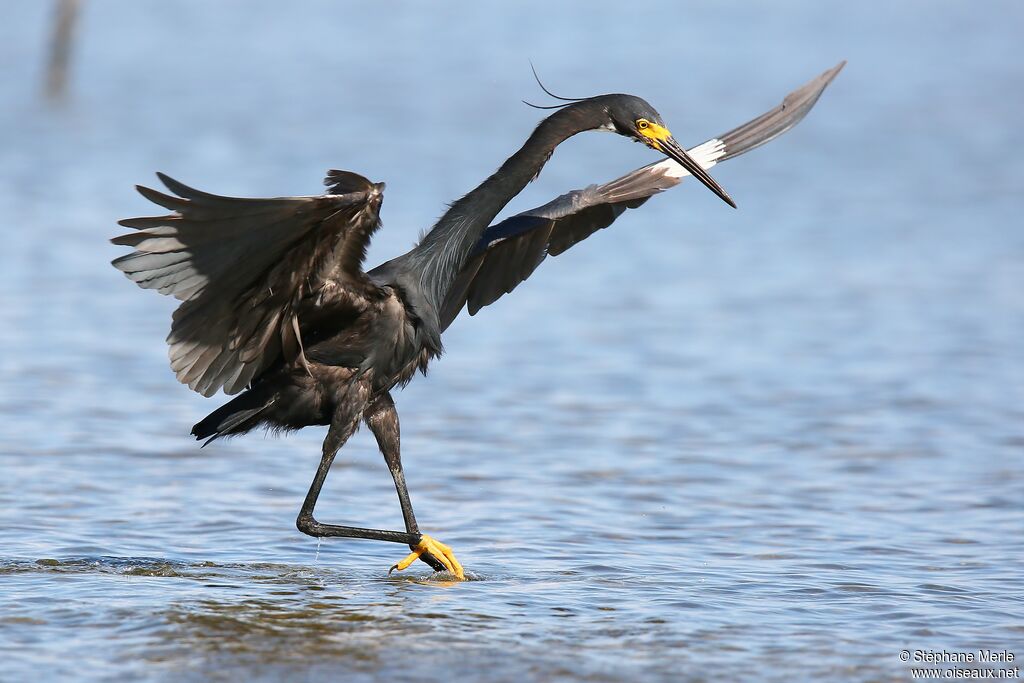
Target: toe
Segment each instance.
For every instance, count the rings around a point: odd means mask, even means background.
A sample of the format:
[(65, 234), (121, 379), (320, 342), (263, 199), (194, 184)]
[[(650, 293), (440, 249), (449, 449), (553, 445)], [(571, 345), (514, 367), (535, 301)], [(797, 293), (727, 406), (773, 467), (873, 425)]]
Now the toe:
[(448, 545), (429, 537), (424, 538), (428, 540), (429, 552), (443, 564), (448, 572), (460, 579), (464, 579), (465, 576), (463, 568)]
[(418, 548), (408, 555), (399, 562), (391, 567), (389, 574), (395, 570), (402, 571), (406, 569), (410, 566), (423, 554), (424, 550)]
[(396, 570), (402, 571), (419, 559), (434, 565), (429, 559), (433, 558), (451, 574), (461, 580), (465, 579), (464, 569), (455, 556), (450, 547), (425, 534), (423, 534), (419, 543), (411, 553), (401, 561), (392, 567), (389, 572)]

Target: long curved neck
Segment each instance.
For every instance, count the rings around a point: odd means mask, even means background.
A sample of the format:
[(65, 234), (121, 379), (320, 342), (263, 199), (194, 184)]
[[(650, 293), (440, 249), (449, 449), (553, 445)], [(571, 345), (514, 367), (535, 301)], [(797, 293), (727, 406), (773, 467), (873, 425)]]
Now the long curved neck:
[(453, 227), (461, 234), (468, 220), (480, 228), (480, 232), (487, 227), (497, 214), (537, 176), (557, 146), (569, 137), (583, 130), (575, 126), (566, 126), (565, 117), (559, 112), (541, 122), (520, 149), (505, 161), (499, 169), (468, 194), (451, 205), (450, 209), (440, 218), (428, 237), (451, 233)]
[(426, 299), (435, 310), (439, 310), (453, 282), (468, 260), (483, 232), (497, 215), (541, 170), (559, 144), (577, 133), (598, 127), (603, 121), (593, 102), (583, 101), (559, 110), (541, 122), (520, 149), (505, 161), (499, 169), (476, 188), (454, 203), (409, 255), (419, 267), (420, 275), (419, 282)]

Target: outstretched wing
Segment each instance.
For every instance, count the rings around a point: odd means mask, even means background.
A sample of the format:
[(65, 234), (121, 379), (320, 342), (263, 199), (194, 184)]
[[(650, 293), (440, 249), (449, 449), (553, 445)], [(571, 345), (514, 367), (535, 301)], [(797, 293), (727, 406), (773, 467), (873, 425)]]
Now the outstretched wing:
[[(567, 193), (540, 207), (523, 212), (490, 227), (484, 232), (472, 258), (460, 274), (447, 296), (441, 318), (442, 329), (446, 329), (465, 306), (473, 316), (481, 308), (492, 303), (527, 279), (548, 255), (557, 256), (598, 230), (609, 227), (625, 209), (639, 207), (652, 196), (680, 183), (689, 173), (675, 161), (668, 159), (642, 167), (610, 182)], [(824, 90), (846, 63), (842, 62), (785, 97), (779, 106), (727, 133), (687, 151), (705, 169), (764, 144), (792, 128), (810, 111)]]
[(369, 239), (378, 226), (383, 184), (375, 184), (354, 173), (332, 170), (325, 180), (327, 195), (260, 199), (224, 197), (199, 191), (159, 173), (158, 177), (175, 196), (140, 186), (136, 189), (149, 200), (174, 212), (168, 215), (120, 220), (120, 224), (138, 231), (111, 239), (114, 244), (135, 247), (135, 251), (111, 262), (139, 286), (175, 296), (183, 302), (175, 312), (167, 340), (172, 368), (181, 382), (207, 397), (222, 389), (229, 394), (237, 393), (279, 359), (304, 361), (298, 314), (301, 301), (315, 296), (322, 303), (359, 309), (378, 292), (361, 269)]

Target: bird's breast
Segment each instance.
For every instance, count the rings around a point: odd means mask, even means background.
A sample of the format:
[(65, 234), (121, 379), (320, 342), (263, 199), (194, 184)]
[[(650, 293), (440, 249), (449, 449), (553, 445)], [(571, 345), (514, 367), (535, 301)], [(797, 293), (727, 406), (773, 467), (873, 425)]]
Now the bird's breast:
[[(355, 318), (339, 320), (337, 328), (325, 320), (321, 338), (311, 347), (307, 346), (306, 354), (312, 361), (328, 367), (349, 368), (370, 380), (375, 391), (386, 390), (409, 381), (417, 370), (425, 370), (428, 363), (436, 354), (431, 352), (430, 345), (426, 344), (417, 319), (406, 307), (403, 301), (392, 288), (385, 287), (381, 298), (364, 309)], [(331, 373), (327, 373), (325, 384), (330, 384)], [(305, 370), (296, 366), (294, 371), (300, 373)]]

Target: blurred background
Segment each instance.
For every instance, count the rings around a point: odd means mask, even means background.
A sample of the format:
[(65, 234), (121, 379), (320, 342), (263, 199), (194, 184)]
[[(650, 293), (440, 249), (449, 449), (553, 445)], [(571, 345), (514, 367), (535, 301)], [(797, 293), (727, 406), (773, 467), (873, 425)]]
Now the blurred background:
[[(7, 3), (0, 31), (0, 231), (0, 680), (278, 680), (414, 678), (510, 680), (910, 680), (899, 650), (1007, 648), (1024, 657), (1023, 535), (1024, 465), (1024, 200), (1024, 78), (1019, 45), (1024, 13), (1020, 3), (566, 2), (403, 4), (80, 0), (63, 95), (47, 97), (47, 63), (57, 3)], [(558, 95), (633, 92), (656, 106), (681, 142), (691, 147), (773, 107), (790, 91), (843, 58), (850, 63), (803, 123), (767, 146), (713, 170), (741, 207), (735, 212), (690, 180), (544, 266), (514, 294), (448, 330), (445, 358), (398, 396), (406, 470), (420, 525), (450, 544), (477, 580), (456, 586), (430, 580), (427, 567), (387, 579), (401, 546), (306, 538), (294, 529), (295, 514), (318, 462), (322, 430), (310, 429), (282, 440), (255, 435), (199, 450), (187, 431), (216, 405), (175, 382), (163, 342), (175, 302), (138, 289), (110, 266), (117, 219), (152, 210), (131, 188), (159, 170), (211, 192), (249, 196), (315, 194), (327, 168), (352, 169), (389, 186), (368, 266), (406, 250), (451, 201), (475, 186), (519, 146), (542, 115), (519, 100), (543, 102), (528, 60)], [(402, 525), (390, 479), (369, 433), (360, 433), (341, 452), (318, 508), (320, 519), (389, 528)], [(651, 151), (608, 135), (581, 135), (566, 143), (509, 211), (523, 210), (657, 159)]]

